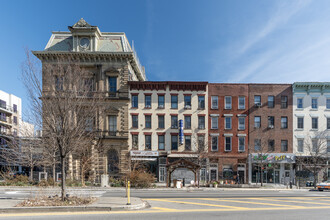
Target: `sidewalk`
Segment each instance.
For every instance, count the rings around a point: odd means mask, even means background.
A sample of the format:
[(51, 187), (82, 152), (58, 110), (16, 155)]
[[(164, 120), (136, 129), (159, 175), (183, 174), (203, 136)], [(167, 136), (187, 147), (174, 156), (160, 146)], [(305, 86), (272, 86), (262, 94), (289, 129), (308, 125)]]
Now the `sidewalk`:
[(92, 211), (115, 211), (134, 210), (143, 209), (149, 207), (149, 204), (139, 198), (131, 197), (131, 205), (127, 205), (127, 198), (119, 197), (99, 197), (95, 203), (85, 206), (67, 206), (37, 207), (14, 207), (19, 203), (24, 200), (18, 199), (10, 199), (0, 198), (0, 213), (22, 213), (43, 212), (69, 212)]

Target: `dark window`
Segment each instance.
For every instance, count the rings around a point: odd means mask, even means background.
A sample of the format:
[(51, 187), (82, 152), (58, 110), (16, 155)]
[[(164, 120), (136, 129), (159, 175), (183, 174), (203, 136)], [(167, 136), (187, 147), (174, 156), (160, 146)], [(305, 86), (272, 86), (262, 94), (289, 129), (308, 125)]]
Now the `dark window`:
[(117, 77), (109, 77), (109, 92), (112, 93), (116, 93), (117, 91)]
[(136, 134), (132, 135), (132, 147), (134, 150), (138, 150), (138, 135), (134, 135)]
[(191, 149), (191, 136), (189, 135), (185, 135), (185, 149), (186, 151), (190, 151)]
[(184, 121), (185, 119), (184, 123), (185, 121), (185, 129), (191, 129), (191, 116), (184, 116)]
[(218, 136), (212, 136), (212, 151), (218, 151)]
[(191, 109), (191, 95), (184, 95), (184, 108), (187, 109)]
[(171, 95), (171, 108), (173, 109), (177, 109), (178, 107), (178, 96), (176, 95)]
[(327, 118), (327, 129), (330, 129), (330, 118)]
[(225, 137), (225, 151), (231, 151), (231, 137)]
[(147, 150), (151, 150), (151, 135), (145, 135), (145, 149)]
[(271, 152), (275, 150), (275, 140), (271, 139), (269, 140), (268, 141), (268, 151)]
[(178, 128), (178, 116), (174, 115), (172, 115), (171, 118), (171, 128), (175, 129)]
[(287, 108), (288, 106), (288, 97), (286, 96), (281, 96), (281, 108)]
[(164, 128), (164, 115), (158, 115), (158, 128)]
[(298, 117), (297, 120), (297, 128), (299, 129), (303, 129), (304, 127), (304, 118), (302, 117)]
[(281, 140), (281, 151), (283, 152), (287, 152), (288, 150), (288, 141), (286, 140)]
[(287, 117), (281, 117), (281, 128), (285, 128), (284, 129), (288, 128), (288, 121)]
[(273, 96), (268, 96), (268, 107), (270, 108), (274, 108), (275, 104), (275, 97)]
[(327, 98), (326, 101), (326, 109), (330, 109), (330, 98)]
[(151, 108), (151, 95), (145, 95), (145, 108)]
[(316, 117), (314, 118), (312, 118), (312, 129), (318, 129), (318, 118)]
[(260, 128), (261, 126), (261, 117), (259, 116), (255, 116), (254, 119), (254, 127), (256, 128)]
[(13, 104), (13, 110), (16, 114), (17, 112), (17, 105), (15, 104)]
[(165, 106), (165, 96), (163, 95), (158, 95), (158, 108), (159, 108), (163, 109)]
[(5, 113), (1, 113), (0, 111), (0, 120), (6, 122), (7, 121), (6, 118), (6, 114)]
[(198, 108), (201, 109), (205, 109), (205, 96), (198, 96)]
[(13, 120), (14, 124), (17, 125), (17, 117), (15, 116), (14, 115)]
[(6, 101), (0, 100), (0, 107), (4, 109), (7, 109), (6, 105)]
[(303, 108), (303, 98), (297, 98), (297, 108)]
[(138, 128), (138, 115), (132, 115), (132, 127), (134, 128)]
[(171, 150), (178, 150), (178, 136), (176, 135), (172, 135), (171, 138)]
[(205, 129), (205, 116), (198, 116), (198, 128), (201, 129)]
[(254, 150), (256, 151), (260, 151), (261, 149), (261, 139), (255, 139), (254, 142)]
[(151, 128), (151, 115), (145, 115), (145, 128)]
[(63, 77), (57, 76), (55, 76), (55, 87), (56, 91), (63, 91)]
[(117, 116), (109, 116), (109, 130), (112, 135), (110, 136), (114, 136), (117, 130)]
[(239, 146), (238, 150), (241, 152), (244, 152), (245, 150), (245, 137), (241, 137), (237, 138), (239, 139)]
[(138, 108), (138, 95), (132, 95), (132, 108)]
[(316, 98), (312, 98), (312, 109), (317, 109), (318, 107), (318, 99)]
[(268, 116), (268, 128), (274, 128), (274, 116)]
[(164, 135), (159, 135), (158, 138), (158, 149), (161, 150), (165, 150), (165, 139)]
[(198, 138), (198, 150), (199, 152), (203, 152), (205, 149), (205, 136), (203, 135), (199, 135)]
[(255, 95), (254, 98), (254, 104), (257, 106), (261, 106), (261, 96), (259, 95)]

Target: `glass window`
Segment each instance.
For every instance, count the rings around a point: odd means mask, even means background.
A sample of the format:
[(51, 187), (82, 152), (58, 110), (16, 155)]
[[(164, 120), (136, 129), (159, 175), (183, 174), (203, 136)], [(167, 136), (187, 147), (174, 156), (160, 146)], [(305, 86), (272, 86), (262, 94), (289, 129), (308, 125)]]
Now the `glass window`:
[(327, 129), (330, 129), (330, 118), (327, 118)]
[(312, 98), (312, 109), (317, 109), (318, 107), (318, 103), (317, 98)]
[(319, 148), (318, 141), (317, 139), (312, 139), (312, 152), (318, 152)]
[(109, 116), (109, 131), (112, 132), (116, 132), (117, 130), (117, 116)]
[(288, 128), (288, 121), (287, 117), (281, 117), (281, 128), (285, 128), (284, 129)]
[(93, 131), (94, 123), (94, 119), (91, 117), (87, 117), (85, 123), (85, 131), (89, 132)]
[(297, 98), (297, 108), (303, 108), (303, 98)]
[(297, 128), (299, 129), (303, 129), (304, 127), (304, 117), (298, 117), (297, 120)]
[(298, 139), (297, 143), (298, 141), (298, 152), (304, 152), (304, 139)]
[(330, 98), (327, 98), (326, 101), (326, 109), (330, 109)]
[(185, 129), (191, 129), (191, 116), (184, 116), (184, 121), (185, 119), (184, 123), (185, 121)]
[(288, 150), (288, 141), (286, 140), (281, 140), (281, 151), (283, 152), (287, 152)]
[(198, 150), (199, 152), (203, 152), (205, 149), (205, 136), (203, 135), (198, 135)]
[(17, 105), (15, 104), (13, 104), (13, 110), (16, 114), (17, 112)]
[(132, 95), (132, 104), (131, 102), (132, 108), (138, 108), (138, 95)]
[(245, 109), (245, 97), (244, 96), (240, 96), (238, 99), (238, 109)]
[(211, 117), (211, 129), (218, 129), (218, 117)]
[(268, 96), (268, 108), (274, 108), (275, 104), (275, 97), (273, 96)]
[(55, 87), (56, 91), (62, 91), (63, 90), (63, 86), (64, 80), (63, 82), (63, 77), (57, 76), (55, 76)]
[(117, 91), (117, 77), (109, 77), (109, 92), (112, 93), (116, 93)]
[(178, 136), (176, 135), (172, 135), (171, 138), (171, 150), (178, 150)]
[(173, 109), (177, 109), (178, 107), (178, 96), (176, 95), (171, 95), (171, 108)]
[(201, 109), (205, 109), (205, 96), (198, 96), (198, 108)]
[(185, 135), (185, 149), (186, 151), (190, 151), (191, 149), (191, 136), (189, 135)]
[(245, 130), (245, 117), (239, 117), (238, 120), (238, 129), (241, 130)]
[(138, 128), (138, 115), (132, 115), (132, 127), (134, 128)]
[(218, 151), (218, 137), (216, 136), (212, 136), (212, 151)]
[(158, 108), (163, 109), (165, 106), (165, 96), (163, 95), (158, 95)]
[(232, 125), (231, 127), (231, 117), (225, 117), (225, 129), (231, 129)]
[(172, 115), (171, 118), (171, 128), (176, 129), (178, 128), (178, 116), (176, 115)]
[(191, 95), (184, 95), (184, 108), (187, 109), (191, 109)]
[(281, 108), (287, 108), (288, 106), (288, 97), (286, 96), (281, 96)]
[(158, 149), (160, 150), (164, 150), (165, 148), (165, 139), (164, 135), (158, 135)]
[(225, 151), (231, 151), (232, 147), (231, 144), (231, 137), (225, 137)]
[(330, 140), (328, 138), (327, 143), (327, 153), (330, 153)]
[(145, 128), (151, 128), (151, 115), (145, 115)]
[(18, 122), (17, 121), (17, 116), (13, 116), (13, 121), (16, 126)]
[(198, 128), (201, 129), (205, 129), (205, 116), (198, 116)]
[(237, 149), (241, 152), (244, 152), (245, 150), (245, 137), (240, 137), (238, 138), (239, 144), (239, 148)]
[(255, 116), (254, 119), (254, 127), (256, 128), (260, 128), (261, 126), (261, 117), (259, 116)]
[(225, 99), (225, 109), (231, 109), (232, 107), (232, 97), (230, 96), (226, 96)]
[(211, 108), (214, 109), (218, 109), (218, 96), (211, 96), (211, 103), (212, 101)]
[(269, 140), (268, 141), (268, 151), (270, 152), (275, 151), (275, 140), (271, 139)]
[(268, 128), (272, 128), (270, 129), (274, 128), (274, 116), (268, 116)]
[(1, 112), (0, 113), (0, 120), (6, 122), (7, 121), (6, 114)]
[(145, 150), (151, 150), (152, 146), (151, 148), (151, 135), (145, 135)]
[(158, 115), (158, 128), (164, 128), (164, 115)]
[(145, 108), (151, 108), (151, 95), (145, 95)]
[(138, 135), (134, 135), (136, 134), (132, 135), (132, 147), (135, 151), (136, 150), (138, 149)]
[(312, 129), (318, 129), (318, 119), (319, 118), (316, 117), (312, 118)]
[(261, 96), (259, 95), (255, 95), (254, 98), (254, 104), (257, 106), (261, 106)]
[(255, 139), (254, 142), (254, 147), (255, 151), (260, 151), (261, 149), (261, 139)]

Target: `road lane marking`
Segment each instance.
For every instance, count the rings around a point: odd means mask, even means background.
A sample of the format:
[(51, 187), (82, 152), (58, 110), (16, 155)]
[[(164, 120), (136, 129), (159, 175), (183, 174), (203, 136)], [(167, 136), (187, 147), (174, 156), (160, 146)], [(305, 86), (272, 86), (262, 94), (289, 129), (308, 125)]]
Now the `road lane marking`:
[[(221, 205), (211, 204), (203, 203), (191, 202), (179, 201), (164, 199), (151, 199), (149, 200), (154, 201), (166, 202), (173, 203), (186, 204), (195, 205), (203, 206), (218, 207), (234, 209), (239, 209), (237, 208), (241, 209), (242, 207), (231, 206)], [(244, 207), (243, 209), (245, 209)]]
[(177, 211), (178, 209), (165, 208), (161, 207), (152, 207), (151, 209), (157, 210), (168, 211)]
[(272, 206), (285, 207), (289, 207), (302, 208), (302, 206), (296, 206), (286, 205), (270, 203), (258, 202), (243, 201), (239, 200), (223, 199), (216, 199), (206, 198), (201, 199), (203, 200), (220, 201), (226, 202), (237, 203), (251, 204), (264, 205)]
[(285, 202), (293, 203), (308, 204), (313, 204), (320, 205), (324, 205), (328, 206), (330, 204), (323, 203), (313, 202), (297, 201), (292, 201), (280, 199), (272, 199), (266, 198), (268, 199), (260, 198), (253, 198), (256, 200), (265, 200), (270, 201)]

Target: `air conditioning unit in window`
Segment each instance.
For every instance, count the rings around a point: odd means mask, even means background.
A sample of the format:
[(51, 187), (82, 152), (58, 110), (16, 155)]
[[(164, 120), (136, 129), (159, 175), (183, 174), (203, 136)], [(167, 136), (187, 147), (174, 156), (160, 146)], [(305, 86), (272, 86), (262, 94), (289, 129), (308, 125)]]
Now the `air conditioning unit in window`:
[(151, 108), (151, 105), (147, 105), (144, 107), (148, 108)]
[(260, 103), (255, 103), (256, 108), (257, 107), (261, 107), (263, 105)]
[(185, 108), (186, 109), (191, 109), (191, 106), (190, 105), (186, 105)]
[(159, 105), (159, 108), (164, 108), (164, 105)]
[(269, 125), (268, 127), (269, 129), (273, 129), (274, 127), (274, 125)]

